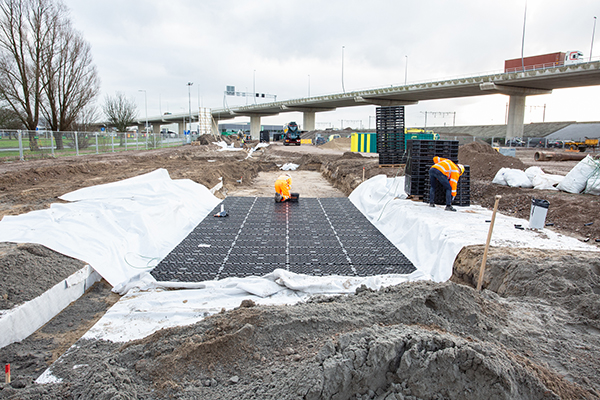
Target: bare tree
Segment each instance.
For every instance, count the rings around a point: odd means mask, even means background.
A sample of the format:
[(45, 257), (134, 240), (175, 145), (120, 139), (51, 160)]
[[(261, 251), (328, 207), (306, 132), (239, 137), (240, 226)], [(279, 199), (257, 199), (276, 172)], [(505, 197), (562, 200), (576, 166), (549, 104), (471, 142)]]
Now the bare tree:
[[(0, 96), (19, 117), (29, 131), (30, 147), (33, 151), (38, 149), (35, 130), (42, 115), (46, 118), (52, 130), (70, 130), (82, 109), (97, 96), (99, 89), (99, 81), (95, 67), (92, 63), (90, 48), (79, 33), (72, 28), (68, 16), (68, 10), (60, 0), (0, 0)], [(55, 135), (58, 147), (62, 149), (62, 135)]]
[(102, 108), (109, 124), (110, 125), (116, 127), (119, 132), (126, 132), (126, 128), (134, 123), (137, 117), (137, 105), (133, 99), (127, 99), (123, 93), (117, 92), (114, 97), (106, 96), (105, 101)]
[(43, 84), (41, 78), (42, 68), (46, 55), (44, 50), (48, 43), (48, 37), (52, 26), (64, 15), (64, 7), (57, 6), (48, 0), (1, 0), (0, 9), (0, 95), (20, 117), (26, 128), (30, 130), (30, 146), (31, 150), (37, 150), (38, 146), (34, 131), (38, 124), (42, 100)]
[(42, 68), (42, 77), (45, 84), (44, 88), (45, 98), (42, 106), (43, 114), (49, 122), (51, 128), (55, 133), (57, 148), (63, 149), (62, 136), (59, 131), (73, 130), (80, 114), (88, 104), (94, 100), (99, 90), (99, 80), (96, 69), (92, 62), (90, 47), (80, 34), (73, 29), (68, 21), (63, 21), (63, 23), (55, 25), (51, 40), (49, 41), (48, 56)]
[(78, 115), (77, 119), (74, 126), (74, 130), (88, 132), (97, 131), (97, 127), (96, 125), (100, 119), (99, 110), (96, 105), (96, 104), (92, 103), (85, 106)]

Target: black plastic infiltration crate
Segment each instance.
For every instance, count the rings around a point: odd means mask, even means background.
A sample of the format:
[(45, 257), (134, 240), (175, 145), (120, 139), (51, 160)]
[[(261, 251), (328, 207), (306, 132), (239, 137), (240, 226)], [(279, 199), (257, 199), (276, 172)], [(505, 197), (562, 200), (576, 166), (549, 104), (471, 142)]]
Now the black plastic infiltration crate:
[(405, 170), (405, 191), (408, 195), (419, 196), (423, 196), (429, 189), (428, 176), (430, 167), (433, 165), (433, 158), (436, 156), (449, 159), (458, 164), (458, 154), (459, 142), (446, 140), (408, 140), (406, 146), (407, 159)]
[[(465, 171), (459, 179), (457, 187), (457, 194), (452, 204), (457, 206), (466, 207), (470, 206), (470, 166), (465, 164)], [(445, 190), (438, 184), (434, 196), (434, 204), (445, 205)], [(430, 189), (429, 180), (429, 175), (425, 180), (425, 190), (423, 198), (423, 201), (429, 203), (430, 198), (429, 187)]]
[(390, 107), (380, 107), (376, 108), (376, 123), (377, 145), (379, 156), (379, 164), (406, 164), (405, 139), (405, 129), (404, 106), (392, 106)]
[(220, 209), (220, 204), (170, 253), (159, 264), (151, 273), (159, 281), (176, 281), (195, 282), (233, 277), (260, 276), (279, 268), (294, 272), (318, 276), (334, 275), (363, 276), (393, 273), (397, 274), (414, 272), (415, 266), (363, 216), (347, 198), (301, 198), (298, 203), (274, 203), (273, 198), (252, 198), (228, 197), (222, 202), (229, 216), (224, 218), (213, 217)]

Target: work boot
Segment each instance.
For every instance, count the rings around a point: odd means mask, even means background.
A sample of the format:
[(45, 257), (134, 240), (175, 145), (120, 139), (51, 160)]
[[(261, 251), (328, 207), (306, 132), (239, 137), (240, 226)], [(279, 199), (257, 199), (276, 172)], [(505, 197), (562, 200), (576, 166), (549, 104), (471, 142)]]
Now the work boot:
[(283, 198), (283, 197), (280, 193), (276, 193), (275, 196), (275, 202), (278, 202), (276, 203), (282, 202)]
[(435, 204), (434, 203), (430, 203), (429, 206), (430, 207), (435, 208)]
[(457, 210), (450, 205), (447, 205), (445, 208), (446, 211), (451, 211), (456, 212)]

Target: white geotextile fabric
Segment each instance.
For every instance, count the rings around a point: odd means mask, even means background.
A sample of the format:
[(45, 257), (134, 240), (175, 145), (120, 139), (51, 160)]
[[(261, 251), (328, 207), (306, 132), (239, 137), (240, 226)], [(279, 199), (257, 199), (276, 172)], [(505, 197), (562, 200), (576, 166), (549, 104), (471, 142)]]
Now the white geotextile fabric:
[(101, 276), (88, 265), (60, 282), (36, 298), (7, 310), (0, 310), (0, 348), (13, 343), (18, 342), (26, 338), (53, 318), (71, 303), (76, 300), (92, 285), (97, 281), (101, 280)]
[(65, 204), (53, 204), (47, 209), (16, 216), (5, 216), (0, 223), (0, 242), (38, 243), (68, 256), (85, 261), (114, 287), (151, 266), (156, 265), (158, 260), (166, 256), (221, 200), (212, 195), (207, 188), (188, 179), (172, 180), (165, 169), (159, 169), (147, 174), (117, 182), (80, 189), (59, 197), (71, 203)]
[(224, 309), (238, 308), (243, 300), (253, 300), (256, 304), (269, 305), (293, 304), (303, 301), (316, 294), (332, 295), (353, 293), (362, 285), (374, 290), (387, 286), (424, 279), (424, 274), (418, 271), (405, 275), (386, 275), (365, 277), (327, 276), (318, 277), (298, 274), (281, 269), (277, 269), (263, 277), (228, 278), (217, 281), (208, 281), (196, 283), (174, 282), (157, 282), (147, 273), (141, 274), (137, 280), (131, 280), (127, 287), (120, 288), (126, 293), (98, 322), (84, 337), (88, 339), (100, 339), (121, 342), (142, 338), (158, 330), (169, 327), (193, 324), (207, 316), (217, 313)]
[[(353, 191), (349, 198), (358, 209), (398, 248), (412, 261), (415, 267), (435, 281), (440, 282), (448, 280), (452, 273), (452, 266), (457, 255), (464, 246), (478, 244), (485, 244), (489, 228), (492, 212), (479, 206), (457, 207), (458, 212), (445, 211), (443, 205), (432, 209), (427, 203), (402, 200), (407, 196), (404, 192), (404, 177), (388, 178), (384, 175), (379, 175), (364, 182)], [(543, 236), (534, 230), (515, 230), (515, 225), (528, 226), (528, 221), (505, 216), (497, 213), (492, 238), (491, 245), (511, 247), (597, 251), (596, 247), (582, 243), (576, 239), (564, 236), (545, 229)]]
[(299, 166), (298, 164), (290, 163), (286, 163), (280, 167), (280, 170), (287, 171), (293, 170), (292, 171), (296, 170)]

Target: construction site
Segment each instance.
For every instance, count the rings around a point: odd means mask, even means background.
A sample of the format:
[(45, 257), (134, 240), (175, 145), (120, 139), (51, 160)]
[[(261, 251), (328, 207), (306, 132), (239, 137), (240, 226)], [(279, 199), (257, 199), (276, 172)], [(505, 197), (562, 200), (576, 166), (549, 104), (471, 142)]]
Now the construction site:
[[(582, 161), (535, 158), (536, 149), (517, 148), (513, 157), (504, 155), (478, 139), (456, 146), (458, 162), (469, 167), (469, 201), (460, 204), (453, 214), (405, 191), (409, 164), (396, 160), (382, 165), (376, 154), (351, 152), (350, 139), (342, 137), (318, 146), (247, 143), (250, 151), (242, 150), (238, 142), (217, 144), (210, 135), (188, 145), (164, 149), (3, 163), (0, 168), (0, 321), (4, 337), (0, 354), (7, 378), (0, 386), (0, 399), (592, 399), (600, 398), (600, 199), (599, 195), (496, 184), (499, 171), (539, 167), (546, 175), (567, 176)], [(275, 179), (284, 172), (291, 174), (293, 191), (301, 194), (297, 203), (276, 204), (273, 200)], [(531, 229), (532, 198), (549, 202), (543, 228)]]

